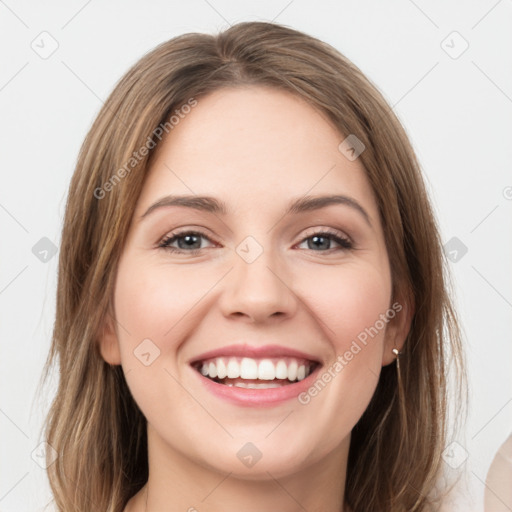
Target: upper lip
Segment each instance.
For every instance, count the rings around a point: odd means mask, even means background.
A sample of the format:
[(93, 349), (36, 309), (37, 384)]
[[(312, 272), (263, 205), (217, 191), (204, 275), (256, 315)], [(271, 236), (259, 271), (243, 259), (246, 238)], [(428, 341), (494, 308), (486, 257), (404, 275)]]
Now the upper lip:
[(315, 356), (298, 350), (293, 348), (277, 345), (253, 346), (246, 344), (233, 344), (209, 351), (197, 356), (190, 360), (191, 365), (198, 363), (205, 360), (223, 356), (246, 357), (258, 359), (262, 358), (295, 357), (301, 359), (305, 359), (321, 364), (320, 360)]

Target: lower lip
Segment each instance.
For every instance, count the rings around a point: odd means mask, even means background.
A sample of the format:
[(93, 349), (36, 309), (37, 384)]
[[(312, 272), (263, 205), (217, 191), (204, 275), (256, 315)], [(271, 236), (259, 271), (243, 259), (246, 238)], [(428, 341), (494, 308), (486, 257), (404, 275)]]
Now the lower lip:
[(287, 384), (277, 388), (255, 389), (250, 389), (224, 385), (216, 382), (204, 376), (199, 372), (192, 368), (192, 370), (199, 378), (208, 391), (217, 396), (239, 406), (247, 406), (251, 407), (258, 406), (269, 406), (276, 405), (295, 398), (300, 394), (306, 391), (312, 384), (320, 370), (320, 364), (310, 375), (301, 381), (291, 384)]

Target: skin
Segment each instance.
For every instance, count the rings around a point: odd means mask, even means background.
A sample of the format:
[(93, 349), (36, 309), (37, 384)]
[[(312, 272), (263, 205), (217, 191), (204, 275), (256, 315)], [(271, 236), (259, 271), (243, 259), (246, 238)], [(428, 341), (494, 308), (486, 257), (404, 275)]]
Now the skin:
[[(393, 347), (401, 348), (410, 326), (411, 311), (402, 300), (403, 309), (305, 406), (295, 399), (269, 407), (239, 407), (207, 392), (187, 361), (207, 351), (242, 341), (257, 346), (274, 343), (311, 353), (329, 367), (364, 329), (372, 326), (392, 305), (390, 267), (376, 202), (359, 158), (351, 162), (337, 149), (343, 138), (321, 113), (289, 93), (258, 86), (222, 89), (198, 100), (198, 104), (172, 131), (159, 147), (137, 205), (117, 271), (114, 301), (116, 326), (107, 321), (99, 342), (102, 356), (108, 363), (122, 365), (131, 392), (148, 421), (149, 483), (128, 502), (125, 512), (145, 511), (146, 487), (149, 495), (147, 510), (249, 511), (280, 510), (284, 512), (342, 510), (350, 432), (365, 410), (375, 390), (381, 367), (394, 361)], [(179, 206), (156, 209), (141, 221), (137, 220), (156, 201), (167, 194), (192, 194), (214, 196), (228, 205), (226, 216)], [(321, 209), (283, 216), (288, 202), (305, 195), (327, 195), (336, 193), (356, 199), (368, 214), (371, 226), (357, 210), (346, 205), (331, 205)], [(197, 238), (198, 254), (192, 255), (182, 239), (171, 244), (184, 252), (180, 254), (156, 246), (164, 237), (179, 228), (203, 231), (208, 238)], [(264, 248), (262, 254), (249, 265), (235, 250), (250, 235)], [(161, 352), (149, 366), (143, 365), (133, 352), (148, 337)], [(328, 239), (315, 245), (311, 237), (328, 228), (353, 241), (354, 249), (348, 250)], [(263, 456), (253, 467), (245, 467), (236, 454), (249, 441), (258, 447)]]

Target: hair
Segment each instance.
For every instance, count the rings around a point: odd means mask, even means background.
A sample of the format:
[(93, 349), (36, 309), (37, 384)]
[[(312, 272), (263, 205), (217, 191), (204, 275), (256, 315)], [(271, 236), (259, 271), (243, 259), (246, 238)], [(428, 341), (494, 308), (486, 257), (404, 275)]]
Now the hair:
[[(417, 160), (404, 129), (376, 86), (349, 60), (330, 45), (303, 33), (275, 23), (241, 22), (216, 35), (188, 33), (164, 42), (145, 55), (121, 78), (99, 112), (82, 145), (68, 193), (60, 248), (55, 320), (52, 343), (44, 369), (44, 379), (57, 361), (61, 379), (44, 424), (46, 440), (58, 452), (58, 459), (46, 469), (57, 509), (66, 512), (98, 510), (121, 512), (130, 498), (148, 481), (147, 422), (130, 393), (121, 366), (108, 364), (101, 356), (98, 339), (107, 316), (114, 318), (113, 297), (116, 271), (139, 195), (159, 141), (154, 140), (157, 127), (168, 126), (171, 114), (191, 101), (225, 87), (263, 86), (276, 88), (304, 99), (334, 125), (342, 138), (354, 134), (366, 147), (359, 157), (372, 187), (380, 215), (391, 267), (393, 298), (404, 297), (414, 309), (411, 325), (402, 350), (399, 375), (395, 363), (383, 367), (373, 399), (352, 431), (345, 487), (345, 503), (354, 511), (425, 511), (435, 503), (434, 493), (442, 468), (441, 454), (447, 440), (449, 376), (453, 363), (457, 373), (456, 390), (461, 391), (464, 373), (461, 332), (452, 302), (450, 279), (437, 225)], [(150, 141), (154, 143), (147, 152), (137, 152)]]

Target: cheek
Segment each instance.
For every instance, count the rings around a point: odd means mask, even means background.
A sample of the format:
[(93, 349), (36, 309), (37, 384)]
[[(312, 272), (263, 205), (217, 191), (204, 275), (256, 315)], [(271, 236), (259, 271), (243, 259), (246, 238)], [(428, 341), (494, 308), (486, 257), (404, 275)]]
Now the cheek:
[(384, 315), (390, 306), (391, 285), (390, 277), (383, 266), (361, 265), (348, 265), (329, 273), (315, 274), (314, 286), (305, 284), (309, 289), (317, 291), (308, 294), (312, 306), (320, 318), (327, 334), (338, 354), (350, 349), (352, 340), (364, 340), (365, 334), (375, 341), (382, 340), (384, 334), (386, 322), (382, 322), (380, 315)]
[[(316, 286), (312, 288), (313, 279), (308, 282), (304, 279), (300, 285), (316, 291), (308, 296), (308, 305), (315, 316), (320, 320), (317, 324), (322, 326), (322, 334), (330, 343), (332, 356), (310, 387), (299, 399), (309, 414), (317, 420), (320, 425), (328, 424), (341, 436), (348, 435), (366, 409), (376, 389), (382, 365), (383, 343), (387, 323), (380, 318), (388, 312), (391, 289), (390, 277), (385, 266), (358, 262), (329, 272), (316, 273), (314, 281)], [(331, 451), (338, 438), (324, 436), (322, 450)]]
[(168, 398), (167, 393), (172, 389), (175, 402), (183, 401), (183, 407), (187, 402), (187, 396), (183, 396), (173, 377), (179, 378), (175, 358), (179, 346), (189, 333), (191, 321), (196, 313), (194, 307), (213, 285), (215, 276), (210, 276), (210, 283), (197, 273), (171, 269), (160, 264), (153, 265), (134, 256), (120, 262), (116, 284), (114, 300), (122, 364), (128, 386), (137, 403), (146, 416), (153, 418), (162, 412), (155, 409), (155, 404), (165, 403)]
[[(387, 323), (382, 320), (388, 310), (391, 293), (391, 277), (386, 271), (386, 266), (356, 263), (337, 269), (330, 274), (325, 272), (315, 275), (315, 288), (305, 283), (304, 286), (317, 291), (309, 295), (311, 309), (321, 321), (317, 323), (323, 326), (323, 334), (330, 344), (332, 356), (319, 378), (323, 381), (313, 386), (318, 389), (327, 389), (319, 393), (322, 395), (315, 407), (320, 407), (320, 402), (329, 403), (326, 407), (334, 416), (324, 420), (337, 424), (342, 431), (352, 427), (362, 415), (375, 391), (382, 366), (385, 334)], [(318, 392), (313, 388), (310, 398)], [(318, 410), (316, 414), (323, 414)]]
[(117, 319), (119, 323), (126, 327), (126, 331), (120, 330), (120, 334), (130, 333), (129, 337), (124, 337), (129, 346), (136, 345), (146, 338), (153, 339), (160, 346), (168, 345), (179, 331), (182, 323), (187, 323), (189, 314), (193, 314), (194, 305), (205, 295), (215, 282), (214, 276), (210, 274), (209, 278), (205, 280), (200, 273), (177, 269), (171, 270), (160, 265), (151, 266), (145, 262), (127, 261), (124, 265), (120, 266), (115, 294), (115, 304)]

